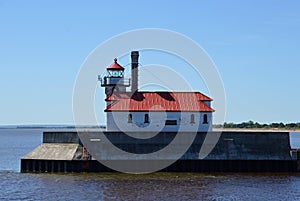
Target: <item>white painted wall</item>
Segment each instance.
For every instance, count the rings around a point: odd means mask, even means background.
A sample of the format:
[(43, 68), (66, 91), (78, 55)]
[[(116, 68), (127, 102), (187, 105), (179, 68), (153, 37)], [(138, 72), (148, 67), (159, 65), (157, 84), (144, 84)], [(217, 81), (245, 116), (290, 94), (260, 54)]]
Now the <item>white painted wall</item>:
[[(107, 112), (107, 131), (137, 131), (144, 132), (172, 131), (176, 132), (179, 131), (191, 131), (189, 132), (198, 131), (207, 131), (211, 130), (212, 126), (212, 112), (202, 113), (196, 112), (130, 112), (132, 115), (132, 123), (128, 123), (128, 116), (129, 112)], [(165, 120), (177, 120), (177, 125), (165, 125)], [(203, 119), (205, 113), (208, 118), (208, 123), (203, 125)], [(144, 123), (145, 114), (149, 114), (149, 123)], [(191, 114), (194, 114), (195, 119), (195, 123), (191, 123)]]

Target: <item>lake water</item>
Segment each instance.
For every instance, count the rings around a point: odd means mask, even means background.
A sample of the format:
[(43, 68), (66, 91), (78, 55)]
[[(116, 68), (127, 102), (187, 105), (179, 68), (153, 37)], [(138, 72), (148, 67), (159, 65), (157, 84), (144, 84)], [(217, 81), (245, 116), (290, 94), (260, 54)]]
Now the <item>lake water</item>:
[(83, 173), (79, 174), (43, 174), (19, 173), (20, 169), (20, 158), (38, 146), (42, 141), (42, 137), (41, 130), (30, 130), (0, 129), (0, 139), (1, 143), (0, 150), (0, 200), (177, 200), (251, 200), (300, 200), (300, 174), (263, 174), (265, 173), (255, 174), (250, 173), (244, 174), (239, 173), (225, 174), (179, 173), (158, 173), (143, 175), (130, 175), (118, 173), (90, 174)]

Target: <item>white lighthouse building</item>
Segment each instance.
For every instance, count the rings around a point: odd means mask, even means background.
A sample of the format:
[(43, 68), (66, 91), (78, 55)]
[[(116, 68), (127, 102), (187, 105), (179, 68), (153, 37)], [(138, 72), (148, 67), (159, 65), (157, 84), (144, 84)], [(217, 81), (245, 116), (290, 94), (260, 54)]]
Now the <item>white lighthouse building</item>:
[[(133, 51), (131, 54), (131, 79), (124, 79), (124, 68), (117, 63), (117, 59), (115, 59), (113, 64), (107, 67), (107, 71), (105, 75), (99, 78), (102, 87), (105, 87), (106, 99), (106, 106), (105, 110), (107, 119), (107, 131), (129, 131), (150, 132), (154, 131), (173, 132), (195, 132), (193, 131), (201, 132), (210, 131), (212, 127), (212, 114), (214, 111), (211, 107), (211, 103), (212, 99), (205, 95), (199, 92), (190, 92), (148, 91), (138, 91), (138, 59), (139, 55), (138, 51)], [(131, 86), (131, 90), (126, 91), (126, 87)]]

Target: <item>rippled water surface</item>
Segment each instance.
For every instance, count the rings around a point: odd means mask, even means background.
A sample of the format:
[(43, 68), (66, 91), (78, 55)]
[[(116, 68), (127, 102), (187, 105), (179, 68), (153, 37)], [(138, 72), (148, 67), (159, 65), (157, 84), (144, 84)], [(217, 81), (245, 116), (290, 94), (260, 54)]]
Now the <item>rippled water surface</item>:
[(89, 174), (84, 173), (80, 174), (41, 174), (19, 173), (20, 158), (29, 152), (41, 143), (41, 131), (37, 130), (16, 131), (0, 130), (0, 138), (1, 142), (0, 153), (0, 200), (300, 200), (300, 174), (249, 174), (212, 174), (190, 173), (158, 173), (143, 175), (129, 175), (117, 173)]

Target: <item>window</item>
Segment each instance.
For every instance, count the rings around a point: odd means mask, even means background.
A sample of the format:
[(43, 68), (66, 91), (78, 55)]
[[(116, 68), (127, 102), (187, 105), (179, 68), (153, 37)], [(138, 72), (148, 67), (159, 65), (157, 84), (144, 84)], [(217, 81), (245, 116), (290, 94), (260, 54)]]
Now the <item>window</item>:
[(193, 124), (195, 123), (195, 118), (194, 114), (191, 114), (191, 116), (190, 123)]
[(165, 123), (165, 125), (177, 125), (177, 120), (166, 120)]
[(203, 119), (203, 124), (208, 124), (208, 119), (207, 114), (204, 114)]
[(128, 123), (132, 123), (132, 114), (128, 114)]
[(145, 114), (144, 121), (144, 123), (149, 123), (149, 114)]

